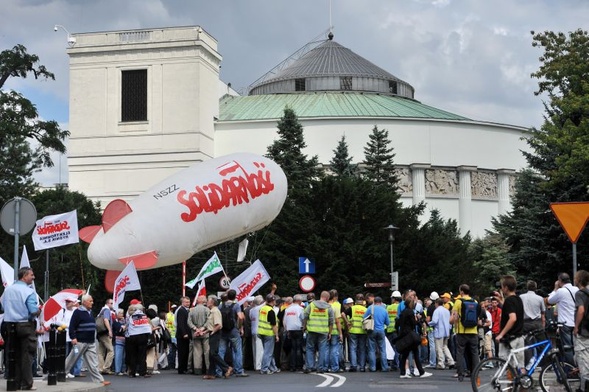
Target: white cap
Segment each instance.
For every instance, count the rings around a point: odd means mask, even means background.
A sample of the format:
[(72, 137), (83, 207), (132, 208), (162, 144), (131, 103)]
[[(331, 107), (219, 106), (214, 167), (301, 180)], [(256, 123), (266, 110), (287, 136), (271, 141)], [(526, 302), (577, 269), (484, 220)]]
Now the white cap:
[(391, 297), (398, 298), (402, 298), (402, 297), (401, 293), (397, 290), (396, 290), (392, 293)]
[(433, 302), (434, 301), (440, 298), (438, 293), (434, 291), (430, 294), (430, 298)]
[(351, 298), (346, 298), (343, 303), (346, 304), (348, 304), (353, 303), (353, 299)]

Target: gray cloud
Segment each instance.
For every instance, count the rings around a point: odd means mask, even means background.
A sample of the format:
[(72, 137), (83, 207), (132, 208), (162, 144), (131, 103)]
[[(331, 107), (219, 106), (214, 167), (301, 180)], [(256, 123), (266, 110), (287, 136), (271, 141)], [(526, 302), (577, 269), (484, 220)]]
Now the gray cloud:
[[(548, 0), (468, 0), (419, 0), (405, 1), (377, 0), (339, 0), (332, 2), (332, 22), (335, 27), (335, 40), (415, 87), (417, 99), (426, 104), (479, 120), (538, 127), (541, 123), (543, 111), (541, 99), (533, 94), (537, 87), (537, 81), (529, 77), (538, 67), (541, 51), (531, 46), (531, 30), (571, 31), (586, 25), (584, 16), (589, 14), (589, 2), (582, 0), (559, 2)], [(39, 83), (31, 79), (14, 81), (8, 87), (40, 92), (39, 96), (48, 96), (63, 106), (62, 121), (67, 121), (68, 85), (68, 57), (65, 31), (53, 32), (54, 24), (61, 24), (73, 33), (186, 25), (200, 25), (218, 40), (220, 53), (223, 57), (221, 78), (238, 90), (244, 89), (262, 75), (329, 27), (329, 0), (250, 0), (246, 1), (224, 0), (209, 1), (201, 0), (111, 0), (93, 1), (71, 0), (5, 0), (3, 6), (3, 22), (0, 32), (1, 50), (21, 43), (40, 56), (41, 60), (56, 76), (56, 82)], [(47, 103), (36, 102), (41, 112)], [(46, 118), (52, 113), (42, 113)]]

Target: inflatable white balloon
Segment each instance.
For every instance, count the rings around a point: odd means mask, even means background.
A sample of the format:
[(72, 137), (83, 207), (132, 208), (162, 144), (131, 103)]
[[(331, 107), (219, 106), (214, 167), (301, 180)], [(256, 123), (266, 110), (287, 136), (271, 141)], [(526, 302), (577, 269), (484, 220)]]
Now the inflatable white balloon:
[(80, 230), (80, 238), (89, 243), (88, 256), (91, 263), (97, 267), (120, 272), (132, 259), (137, 269), (151, 269), (181, 263), (199, 251), (263, 228), (272, 222), (280, 212), (287, 196), (287, 179), (281, 168), (273, 161), (264, 157), (247, 153), (237, 153), (198, 163), (169, 177), (128, 203), (119, 199), (112, 201), (104, 210), (101, 226), (91, 226)]

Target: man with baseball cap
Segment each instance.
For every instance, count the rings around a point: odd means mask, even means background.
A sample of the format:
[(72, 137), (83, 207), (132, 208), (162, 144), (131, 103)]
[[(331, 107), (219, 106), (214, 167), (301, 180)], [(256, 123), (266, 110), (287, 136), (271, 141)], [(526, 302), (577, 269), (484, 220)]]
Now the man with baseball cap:
[(396, 326), (396, 319), (397, 321), (399, 303), (401, 302), (402, 298), (401, 293), (396, 289), (391, 295), (391, 299), (392, 303), (388, 305), (386, 309), (389, 317), (389, 324), (386, 330), (386, 336), (389, 341), (390, 342), (395, 354), (394, 356), (394, 360), (390, 361), (389, 366), (392, 372), (398, 370), (398, 365), (399, 355), (393, 343), (396, 339), (397, 335)]
[(432, 291), (429, 297), (431, 304), (427, 308), (425, 312), (426, 316), (426, 322), (428, 323), (427, 332), (428, 343), (429, 355), (429, 364), (424, 367), (426, 368), (436, 368), (436, 351), (434, 333), (434, 328), (429, 326), (429, 324), (431, 321), (436, 307), (435, 303), (440, 297), (436, 291)]

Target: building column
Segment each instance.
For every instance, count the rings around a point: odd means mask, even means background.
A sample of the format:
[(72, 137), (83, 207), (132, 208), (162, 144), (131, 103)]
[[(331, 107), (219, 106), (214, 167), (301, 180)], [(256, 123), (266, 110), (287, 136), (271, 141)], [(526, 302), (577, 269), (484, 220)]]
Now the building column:
[(459, 199), (459, 217), (458, 222), (461, 234), (464, 235), (470, 231), (472, 227), (472, 201), (471, 178), (471, 173), (477, 170), (477, 166), (459, 166), (457, 169), (459, 173), (459, 188), (460, 192)]
[(416, 205), (424, 201), (425, 201), (425, 170), (432, 166), (428, 164), (411, 164), (410, 167), (411, 171), (412, 185), (412, 201), (413, 205)]
[(511, 204), (509, 188), (510, 181), (510, 177), (515, 174), (515, 170), (507, 169), (497, 169), (497, 183), (498, 205), (498, 215), (507, 214), (511, 209)]

